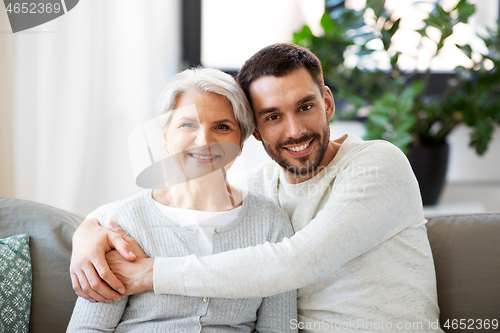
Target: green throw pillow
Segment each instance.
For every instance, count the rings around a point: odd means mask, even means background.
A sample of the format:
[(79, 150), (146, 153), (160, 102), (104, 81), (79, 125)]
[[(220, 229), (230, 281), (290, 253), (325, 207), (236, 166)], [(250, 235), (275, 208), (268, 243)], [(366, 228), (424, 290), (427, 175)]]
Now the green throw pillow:
[(11, 333), (24, 332), (28, 332), (29, 328), (32, 286), (32, 270), (29, 245), (29, 237), (26, 233), (9, 237), (4, 239), (0, 239), (0, 333), (6, 332)]

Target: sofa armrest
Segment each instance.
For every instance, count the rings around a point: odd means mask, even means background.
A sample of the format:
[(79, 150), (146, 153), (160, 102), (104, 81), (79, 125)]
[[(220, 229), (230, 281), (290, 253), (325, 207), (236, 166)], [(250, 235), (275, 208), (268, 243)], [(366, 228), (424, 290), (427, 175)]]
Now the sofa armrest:
[(428, 235), (433, 254), (436, 271), (437, 281), (438, 301), (441, 312), (440, 319), (442, 327), (447, 320), (458, 319), (465, 319), (468, 324), (472, 323), (469, 319), (491, 320), (496, 319), (500, 322), (500, 213), (481, 214), (446, 216), (430, 218), (427, 223)]
[(30, 250), (32, 265), (33, 285), (32, 290), (30, 324), (29, 331), (33, 333), (48, 332), (65, 332), (77, 297), (72, 289), (69, 269), (72, 235), (83, 218), (56, 208), (34, 202), (16, 199), (0, 197), (0, 239), (16, 234), (27, 233), (30, 237)]

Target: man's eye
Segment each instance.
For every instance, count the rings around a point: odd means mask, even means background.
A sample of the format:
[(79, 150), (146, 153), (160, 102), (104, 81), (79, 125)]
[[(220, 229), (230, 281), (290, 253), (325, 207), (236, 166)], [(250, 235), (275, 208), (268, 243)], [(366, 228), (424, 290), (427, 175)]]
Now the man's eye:
[(277, 115), (272, 115), (267, 118), (266, 119), (266, 120), (270, 120), (273, 121), (279, 119), (279, 116)]
[(312, 108), (312, 105), (305, 105), (301, 107), (300, 110), (301, 111), (306, 111)]

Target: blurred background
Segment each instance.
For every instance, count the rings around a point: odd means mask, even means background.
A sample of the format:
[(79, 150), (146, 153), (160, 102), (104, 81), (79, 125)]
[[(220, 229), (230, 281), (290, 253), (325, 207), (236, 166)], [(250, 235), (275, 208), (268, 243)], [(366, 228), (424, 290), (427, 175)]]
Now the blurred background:
[[(4, 8), (0, 8), (0, 195), (37, 201), (83, 215), (105, 203), (121, 199), (141, 191), (135, 184), (129, 160), (127, 141), (132, 129), (154, 116), (154, 106), (163, 86), (170, 76), (195, 64), (219, 68), (234, 74), (248, 58), (261, 48), (274, 42), (292, 42), (294, 32), (308, 25), (314, 35), (321, 36), (323, 32), (320, 20), (328, 4), (323, 0), (265, 0), (243, 1), (219, 0), (81, 0), (75, 8), (55, 20), (31, 29), (13, 34)], [(438, 205), (426, 208), (428, 212), (455, 212), (459, 213), (500, 211), (500, 129), (495, 128), (488, 150), (480, 157), (468, 145), (470, 129), (460, 125), (449, 137), (450, 157), (445, 187)], [(470, 31), (499, 22), (500, 0), (475, 0), (476, 11), (464, 28), (456, 33), (456, 43), (467, 37)], [(451, 45), (444, 47), (437, 61), (433, 61), (432, 72), (448, 73), (465, 60)], [(252, 138), (246, 144), (241, 158), (247, 169), (268, 158), (259, 143)], [(364, 129), (360, 120), (339, 120), (332, 124), (332, 137), (336, 138), (347, 132), (363, 137)], [(412, 18), (416, 12), (404, 9), (411, 1), (386, 1), (386, 7), (401, 11), (401, 16)], [(364, 0), (351, 0), (344, 4), (351, 8), (363, 8)], [(412, 47), (411, 43), (402, 38), (400, 47)], [(456, 0), (443, 1), (443, 6), (453, 6)], [(371, 66), (379, 66), (376, 53)]]

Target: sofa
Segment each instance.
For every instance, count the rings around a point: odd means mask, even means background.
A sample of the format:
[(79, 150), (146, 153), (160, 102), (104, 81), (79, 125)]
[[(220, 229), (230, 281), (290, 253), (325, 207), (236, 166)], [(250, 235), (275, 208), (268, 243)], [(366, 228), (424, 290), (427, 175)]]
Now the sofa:
[[(435, 261), (439, 304), (441, 311), (440, 322), (444, 331), (459, 332), (464, 326), (477, 332), (493, 332), (493, 319), (500, 320), (500, 213), (488, 214), (445, 216), (429, 218), (427, 226), (429, 238)], [(11, 198), (0, 198), (0, 239), (26, 232), (29, 236), (29, 248), (32, 265), (32, 283), (31, 312), (29, 318), (29, 331), (33, 333), (49, 332), (51, 333), (64, 332), (71, 315), (76, 296), (71, 286), (69, 271), (72, 234), (84, 218), (43, 204)], [(486, 320), (490, 321), (490, 329), (484, 329)], [(480, 321), (483, 329), (478, 329)], [(0, 299), (0, 311), (3, 306)]]

